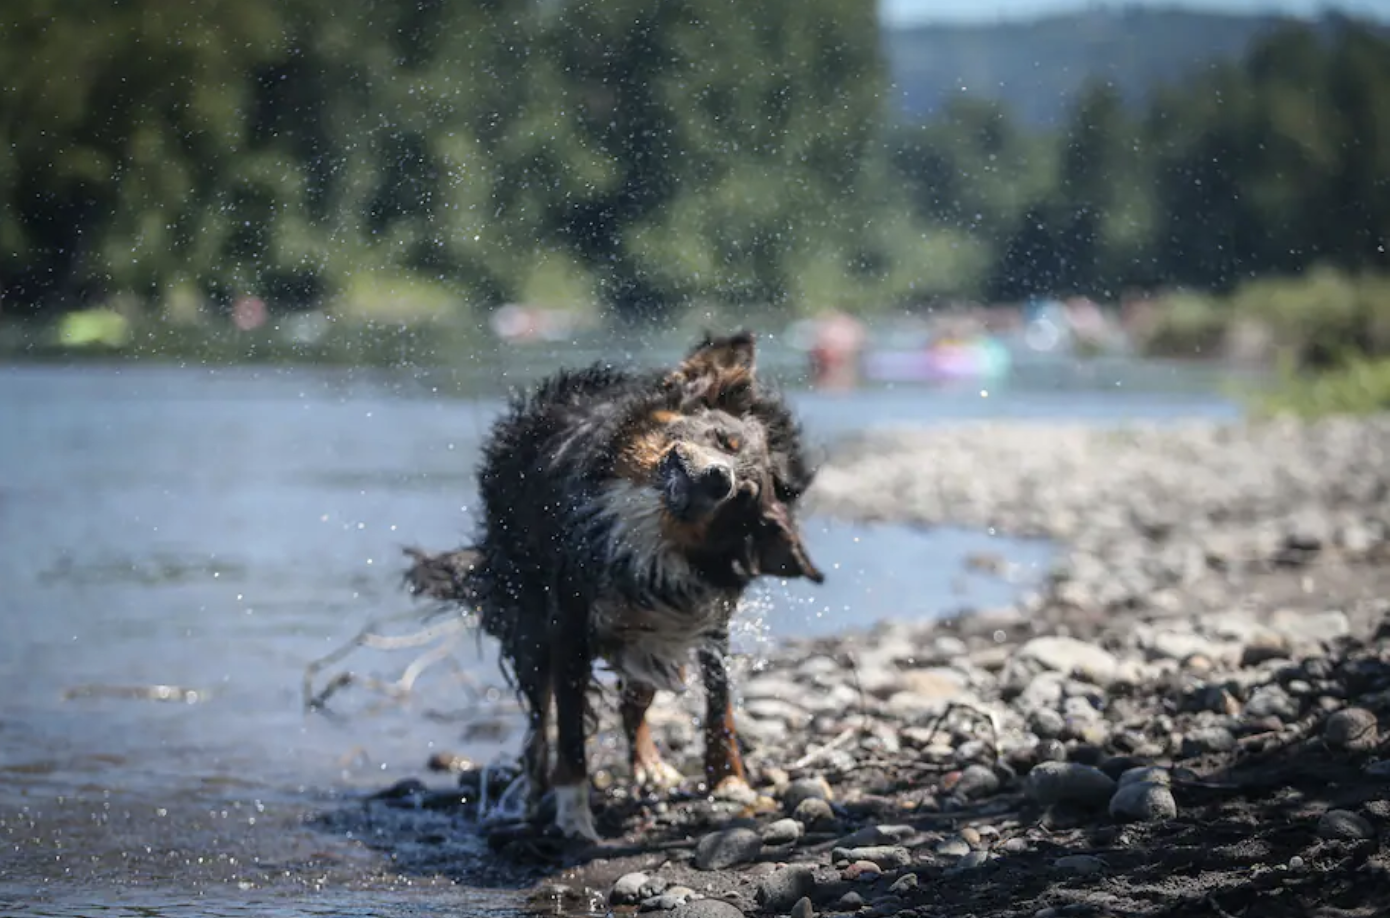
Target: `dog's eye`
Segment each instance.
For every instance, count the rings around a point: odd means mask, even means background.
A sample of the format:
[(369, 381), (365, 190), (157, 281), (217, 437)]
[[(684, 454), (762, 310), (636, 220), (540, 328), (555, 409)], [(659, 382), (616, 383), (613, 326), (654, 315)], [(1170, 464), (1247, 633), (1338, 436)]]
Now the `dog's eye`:
[(737, 436), (721, 433), (718, 436), (720, 446), (727, 451), (737, 453), (741, 448), (741, 440)]

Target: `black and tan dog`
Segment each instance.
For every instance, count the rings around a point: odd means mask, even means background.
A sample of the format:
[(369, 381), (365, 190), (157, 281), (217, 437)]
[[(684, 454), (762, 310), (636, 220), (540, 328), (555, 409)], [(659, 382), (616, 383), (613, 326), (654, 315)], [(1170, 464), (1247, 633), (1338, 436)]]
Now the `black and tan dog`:
[[(687, 660), (697, 656), (708, 698), (705, 737), (705, 771), (709, 789), (745, 780), (734, 731), (726, 664), (730, 619), (744, 590), (758, 575), (823, 579), (805, 553), (794, 519), (794, 508), (813, 477), (801, 445), (801, 432), (786, 404), (756, 379), (751, 333), (702, 341), (674, 371), (628, 373), (601, 366), (558, 373), (515, 400), (490, 432), (479, 477), (483, 511), (481, 536), (474, 550), (449, 556), (419, 556), (411, 578), (415, 591), (462, 598), (478, 610), (483, 629), (499, 639), (504, 662), (530, 717), (524, 757), (525, 798), (531, 814), (548, 788), (555, 792), (556, 824), (566, 835), (597, 839), (588, 799), (586, 699), (596, 659), (610, 664), (621, 683), (621, 715), (628, 741), (634, 778), (641, 784), (668, 788), (682, 777), (660, 759), (645, 721), (656, 689), (684, 690)], [(558, 742), (552, 765), (548, 733), (552, 704)]]

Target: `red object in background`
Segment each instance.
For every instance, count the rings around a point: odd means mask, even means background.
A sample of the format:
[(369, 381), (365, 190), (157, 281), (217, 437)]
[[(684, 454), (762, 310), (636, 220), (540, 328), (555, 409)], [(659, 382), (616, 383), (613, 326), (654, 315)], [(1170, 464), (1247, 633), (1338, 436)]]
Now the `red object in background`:
[(249, 331), (259, 327), (264, 324), (268, 316), (268, 312), (265, 302), (257, 296), (242, 296), (235, 302), (232, 312), (232, 322), (240, 331)]
[(827, 315), (817, 321), (812, 345), (809, 350), (809, 368), (814, 385), (827, 388), (846, 388), (854, 385), (858, 376), (858, 363), (865, 339), (865, 332), (861, 322), (850, 315), (836, 312)]

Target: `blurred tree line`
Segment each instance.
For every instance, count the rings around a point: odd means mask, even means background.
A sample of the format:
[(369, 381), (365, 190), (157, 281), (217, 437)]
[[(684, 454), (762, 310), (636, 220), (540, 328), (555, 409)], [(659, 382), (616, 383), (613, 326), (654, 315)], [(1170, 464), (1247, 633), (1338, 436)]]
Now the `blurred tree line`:
[(74, 0), (8, 0), (0, 11), (0, 300), (7, 314), (40, 314), (124, 295), (157, 310), (256, 293), (280, 310), (331, 304), (348, 313), (403, 317), (513, 301), (600, 304), (623, 316), (659, 317), (691, 304), (861, 311), (949, 297), (1010, 298), (1078, 292), (1111, 299), (1125, 288), (1183, 284), (1218, 290), (1255, 276), (1325, 263), (1351, 270), (1386, 267), (1390, 214), (1390, 41), (1351, 21), (1326, 38), (1294, 26), (1266, 37), (1241, 61), (1206, 69), (1134, 113), (1105, 85), (1093, 85), (1075, 102), (1068, 127), (1055, 135), (1024, 132), (1001, 105), (963, 98), (928, 124), (901, 124), (885, 105), (886, 75), (872, 0), (673, 0), (669, 2), (546, 0), (196, 0), (89, 4)]

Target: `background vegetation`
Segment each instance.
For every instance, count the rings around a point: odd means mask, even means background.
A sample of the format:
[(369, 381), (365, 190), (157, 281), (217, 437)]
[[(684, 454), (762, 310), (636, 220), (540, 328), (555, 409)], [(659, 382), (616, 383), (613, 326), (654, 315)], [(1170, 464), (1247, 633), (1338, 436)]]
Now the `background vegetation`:
[[(1016, 117), (1004, 103), (962, 95), (915, 123), (898, 112), (873, 3), (862, 0), (701, 0), (576, 2), (572, 0), (198, 0), (89, 4), (71, 0), (10, 0), (0, 12), (0, 306), (8, 316), (47, 316), (96, 302), (189, 324), (249, 293), (279, 312), (311, 309), (398, 326), (485, 311), (512, 300), (669, 321), (697, 307), (804, 313), (827, 307), (871, 312), (957, 297), (1002, 300), (1074, 292), (1113, 302), (1130, 289), (1187, 288), (1193, 295), (1165, 335), (1216, 335), (1259, 299), (1282, 331), (1315, 314), (1245, 282), (1328, 267), (1355, 279), (1390, 266), (1390, 41), (1381, 29), (1343, 20), (1268, 29), (1240, 59), (1212, 65), (1136, 100), (1123, 85), (1088, 82), (1053, 130)], [(1361, 282), (1319, 274), (1315, 309), (1380, 317), (1337, 319), (1340, 338), (1310, 346), (1308, 356), (1384, 346), (1384, 310), (1344, 299)]]

